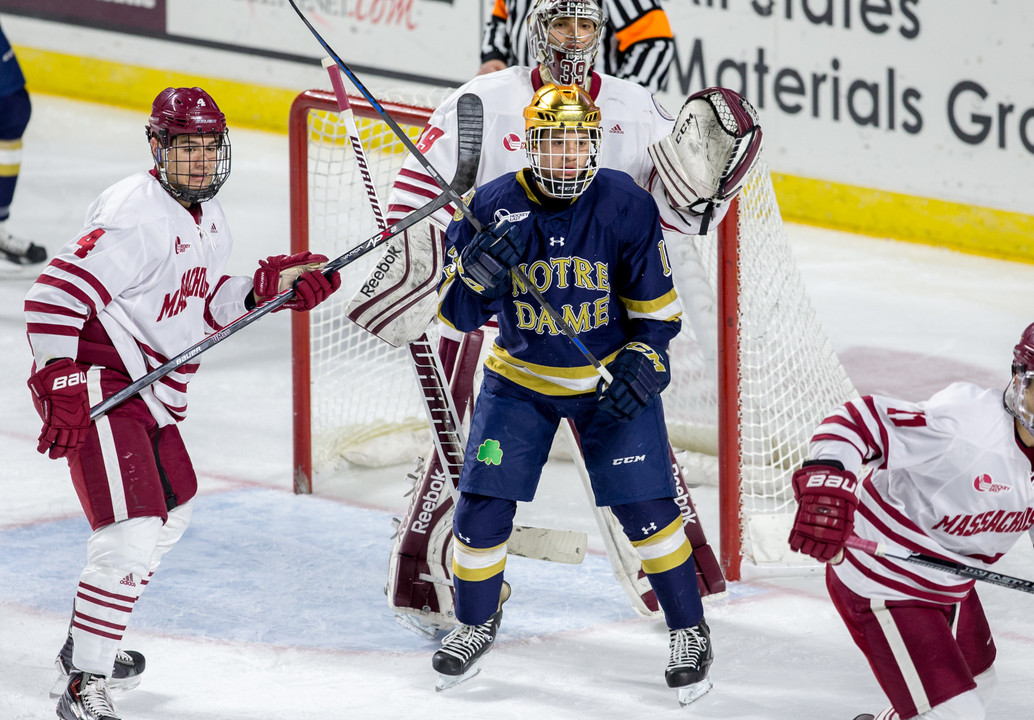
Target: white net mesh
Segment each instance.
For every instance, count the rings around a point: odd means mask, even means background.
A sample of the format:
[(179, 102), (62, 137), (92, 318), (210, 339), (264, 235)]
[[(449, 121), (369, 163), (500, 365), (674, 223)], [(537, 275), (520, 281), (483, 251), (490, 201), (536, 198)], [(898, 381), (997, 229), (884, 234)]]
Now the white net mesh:
[[(786, 538), (794, 508), (789, 476), (804, 460), (810, 433), (833, 407), (856, 394), (817, 319), (792, 256), (766, 165), (762, 158), (746, 184), (739, 201), (739, 375), (740, 477), (745, 557), (756, 562), (799, 560), (787, 556)], [(391, 347), (350, 323), (344, 316), (345, 305), (380, 254), (375, 251), (342, 271), (343, 290), (311, 314), (312, 455), (315, 473), (328, 470), (344, 459), (377, 463), (408, 461), (427, 447), (426, 436), (413, 436), (427, 426), (407, 352)], [(683, 329), (670, 348), (673, 381), (664, 394), (669, 433), (690, 484), (717, 483), (718, 423), (717, 364), (717, 239), (713, 234), (701, 238), (669, 238), (668, 249), (686, 314)], [(310, 111), (307, 130), (310, 247), (333, 258), (378, 230), (346, 134), (334, 111)], [(357, 116), (363, 142), (382, 202), (403, 158), (403, 148), (381, 121)], [(400, 123), (414, 139), (422, 127)]]

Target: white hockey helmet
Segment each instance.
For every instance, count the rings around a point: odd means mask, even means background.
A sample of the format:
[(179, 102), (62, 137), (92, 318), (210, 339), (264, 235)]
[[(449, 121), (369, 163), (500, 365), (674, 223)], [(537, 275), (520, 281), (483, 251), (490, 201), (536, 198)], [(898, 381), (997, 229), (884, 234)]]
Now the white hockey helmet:
[[(597, 57), (606, 16), (601, 3), (596, 0), (536, 0), (528, 16), (528, 40), (530, 56), (536, 63), (545, 66), (556, 85), (585, 85)], [(594, 26), (591, 35), (578, 32), (579, 24), (590, 20)], [(574, 21), (565, 27), (558, 27), (558, 21), (569, 19)]]
[(1034, 434), (1034, 398), (1029, 397), (1034, 391), (1029, 389), (1034, 382), (1034, 324), (1030, 324), (1023, 332), (1020, 340), (1014, 348), (1014, 359), (1012, 365), (1012, 379), (1003, 396), (1004, 406), (1021, 424), (1029, 432)]
[(575, 85), (563, 86), (548, 84), (536, 91), (531, 103), (524, 109), (526, 150), (533, 175), (542, 189), (553, 197), (564, 199), (574, 198), (583, 193), (595, 176), (599, 167), (599, 156), (601, 135), (600, 112), (587, 91)]

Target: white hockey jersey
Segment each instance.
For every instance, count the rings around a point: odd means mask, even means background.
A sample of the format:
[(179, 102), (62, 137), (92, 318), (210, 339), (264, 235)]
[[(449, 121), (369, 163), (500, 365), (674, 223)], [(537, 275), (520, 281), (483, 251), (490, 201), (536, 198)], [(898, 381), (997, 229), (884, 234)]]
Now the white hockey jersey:
[[(870, 395), (845, 404), (824, 421), (813, 436), (809, 456), (816, 459), (835, 459), (856, 474), (864, 462), (870, 469), (859, 490), (860, 503), (855, 515), (855, 532), (859, 537), (969, 565), (993, 564), (1034, 526), (1033, 450), (1022, 445), (1016, 433), (1012, 416), (1003, 407), (1001, 391), (984, 390), (968, 383), (955, 383), (919, 404)], [(955, 603), (966, 597), (974, 582), (949, 573), (890, 558), (877, 558), (858, 551), (846, 550), (844, 562), (834, 567), (834, 572), (854, 592), (873, 599), (892, 600), (918, 599), (940, 603)]]
[[(433, 113), (417, 145), (432, 167), (447, 181), (452, 181), (456, 172), (459, 146), (457, 112), (458, 99), (469, 92), (481, 98), (484, 111), (481, 153), (474, 187), (529, 166), (524, 142), (525, 130), (523, 112), (542, 83), (537, 68), (519, 66), (476, 77), (456, 90)], [(699, 218), (675, 211), (670, 207), (647, 151), (648, 146), (670, 133), (675, 121), (649, 91), (632, 82), (593, 72), (590, 93), (601, 112), (601, 166), (626, 172), (653, 195), (660, 209), (663, 229), (692, 235), (699, 233)], [(388, 199), (390, 224), (435, 198), (442, 191), (415, 157), (408, 156), (394, 183)], [(432, 216), (443, 226), (447, 226), (456, 207), (449, 205)], [(725, 203), (716, 208), (712, 226), (722, 219), (729, 206)]]
[[(137, 379), (245, 313), (244, 299), (253, 284), (250, 277), (229, 277), (224, 275), (233, 240), (218, 200), (208, 200), (193, 214), (172, 198), (150, 172), (140, 172), (109, 187), (90, 207), (83, 230), (54, 256), (27, 294), (25, 305), (28, 337), (37, 367), (54, 358), (67, 357)], [(139, 393), (160, 425), (167, 425), (185, 418), (187, 384), (199, 367), (189, 362)]]

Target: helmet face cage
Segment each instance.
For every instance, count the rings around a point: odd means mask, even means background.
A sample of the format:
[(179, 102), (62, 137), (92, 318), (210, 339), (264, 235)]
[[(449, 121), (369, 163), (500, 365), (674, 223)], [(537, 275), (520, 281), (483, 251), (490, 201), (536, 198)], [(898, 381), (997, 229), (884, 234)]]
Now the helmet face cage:
[[(577, 84), (584, 85), (596, 60), (606, 16), (597, 0), (538, 0), (528, 17), (528, 43), (531, 57), (538, 63), (546, 66), (552, 77), (553, 82), (563, 85)], [(594, 24), (594, 29), (589, 37), (582, 37), (571, 31), (587, 20)], [(558, 27), (557, 22), (563, 19), (572, 20), (563, 28)]]
[(225, 117), (209, 94), (200, 88), (166, 88), (154, 101), (147, 129), (148, 137), (155, 140), (153, 154), (160, 182), (165, 190), (178, 199), (191, 204), (203, 202), (214, 197), (229, 176), (231, 152)]
[(525, 109), (526, 149), (533, 176), (542, 189), (552, 197), (570, 199), (580, 196), (594, 179), (599, 166), (599, 155), (602, 133), (600, 127), (600, 112), (586, 92), (577, 86), (561, 86), (545, 85), (537, 91), (531, 104)]
[(1014, 349), (1014, 358), (1012, 366), (1012, 379), (1004, 394), (1003, 400), (1006, 408), (1021, 424), (1029, 432), (1034, 434), (1034, 409), (1032, 405), (1033, 398), (1028, 398), (1028, 389), (1034, 381), (1034, 324), (1030, 324), (1024, 331), (1019, 342)]

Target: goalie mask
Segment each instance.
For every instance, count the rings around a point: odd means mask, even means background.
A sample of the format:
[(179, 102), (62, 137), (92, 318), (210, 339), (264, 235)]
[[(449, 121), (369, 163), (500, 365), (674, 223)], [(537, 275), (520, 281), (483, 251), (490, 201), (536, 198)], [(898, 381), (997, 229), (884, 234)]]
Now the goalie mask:
[(563, 199), (575, 198), (583, 193), (598, 171), (601, 133), (599, 110), (587, 92), (578, 86), (557, 86), (548, 83), (536, 92), (531, 103), (524, 111), (526, 149), (532, 173), (542, 190), (552, 197)]
[(606, 18), (601, 6), (596, 0), (537, 0), (528, 17), (528, 38), (530, 57), (548, 70), (553, 83), (560, 85), (586, 85), (598, 53), (602, 31)]
[(225, 117), (209, 94), (200, 88), (169, 88), (162, 91), (154, 100), (147, 130), (160, 183), (173, 197), (191, 204), (203, 202), (214, 197), (230, 174), (230, 145)]
[(762, 146), (762, 132), (756, 110), (747, 100), (731, 89), (716, 87), (695, 93), (686, 100), (673, 127), (672, 133), (649, 147), (651, 158), (674, 207), (699, 215), (713, 209), (714, 205), (731, 199), (738, 193), (759, 158)]
[(1003, 396), (1004, 405), (1008, 412), (1013, 415), (1028, 432), (1034, 434), (1034, 397), (1030, 397), (1034, 390), (1030, 389), (1034, 381), (1034, 323), (1024, 330), (1020, 340), (1014, 349), (1014, 360), (1012, 366), (1012, 379)]

